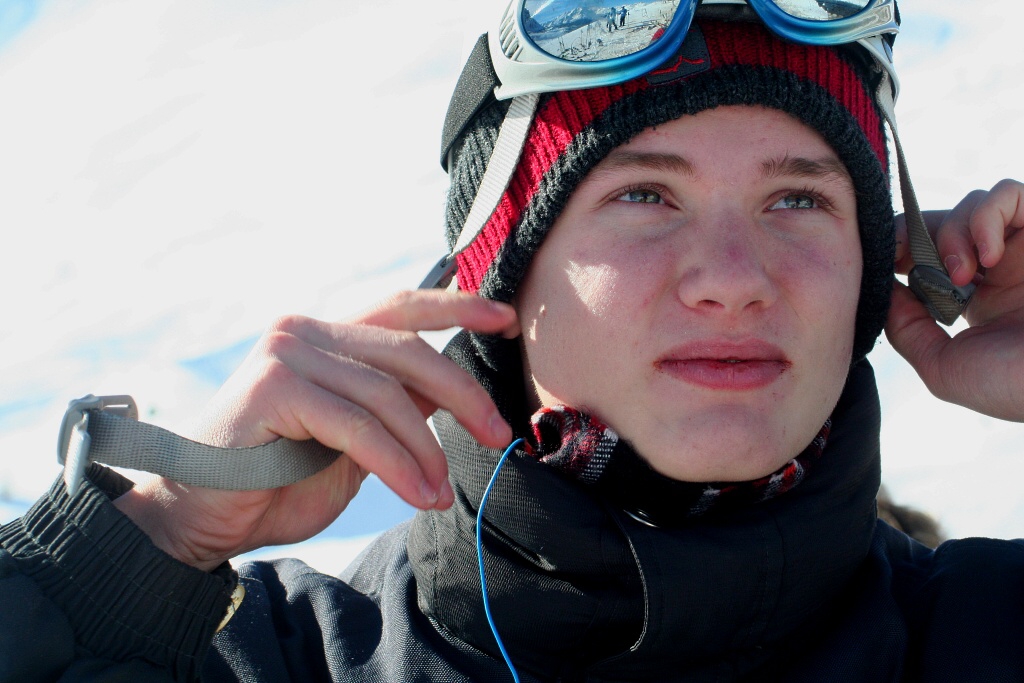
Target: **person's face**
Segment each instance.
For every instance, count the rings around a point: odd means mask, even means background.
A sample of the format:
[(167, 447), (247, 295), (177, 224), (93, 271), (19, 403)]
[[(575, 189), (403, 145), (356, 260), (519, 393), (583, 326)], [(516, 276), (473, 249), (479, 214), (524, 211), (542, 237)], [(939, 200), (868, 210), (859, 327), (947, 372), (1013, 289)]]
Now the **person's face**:
[(649, 129), (608, 155), (580, 184), (534, 258), (516, 297), (528, 386), (535, 391), (536, 407), (563, 404), (592, 412), (628, 441), (659, 472), (682, 481), (747, 480), (772, 472), (809, 445), (838, 401), (850, 364), (862, 265), (853, 184), (837, 156), (817, 132), (775, 109), (736, 106), (709, 110)]

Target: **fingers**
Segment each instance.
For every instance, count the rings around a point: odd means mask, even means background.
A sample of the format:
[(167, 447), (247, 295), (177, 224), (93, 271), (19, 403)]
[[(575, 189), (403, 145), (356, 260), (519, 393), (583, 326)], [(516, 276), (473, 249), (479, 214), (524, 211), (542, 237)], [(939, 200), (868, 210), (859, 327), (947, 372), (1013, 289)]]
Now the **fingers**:
[[(423, 419), (440, 407), (450, 411), (480, 442), (493, 447), (506, 446), (513, 436), (490, 396), (469, 373), (435, 350), (415, 333), (423, 329), (442, 329), (453, 325), (485, 332), (507, 331), (516, 325), (514, 310), (510, 306), (484, 301), (475, 296), (440, 292), (411, 292), (398, 295), (357, 318), (355, 323), (328, 323), (293, 315), (276, 321), (262, 339), (259, 352), (263, 366), (252, 385), (252, 396), (270, 397), (279, 413), (271, 422), (282, 423), (274, 432), (292, 438), (314, 438), (343, 452), (362, 468), (375, 473), (409, 503), (421, 507), (447, 507), (453, 501), (444, 454)], [(257, 412), (265, 415), (272, 407), (265, 404)]]
[(894, 280), (894, 289), (891, 307), (885, 329), (886, 337), (899, 354), (911, 365), (933, 393), (937, 393), (936, 389), (941, 381), (941, 372), (939, 372), (939, 356), (943, 347), (951, 338), (931, 317), (924, 306), (918, 301), (909, 288)]
[(987, 268), (995, 266), (1002, 257), (1008, 232), (1014, 232), (1024, 227), (1024, 185), (1014, 180), (1003, 180), (996, 184), (983, 200), (975, 207), (970, 220), (971, 231), (981, 264)]
[(975, 208), (984, 201), (986, 193), (982, 191), (974, 191), (969, 194), (949, 212), (933, 233), (935, 243), (942, 261), (954, 285), (961, 286), (969, 283), (977, 271), (978, 263), (971, 233), (972, 217)]
[[(986, 193), (977, 190), (968, 195), (951, 210), (922, 211), (925, 225), (935, 244), (940, 258), (954, 282), (959, 286), (969, 282), (977, 267), (970, 231), (971, 216), (974, 209)], [(897, 245), (895, 265), (897, 274), (908, 274), (916, 264), (911, 253), (909, 245), (910, 241), (905, 214), (900, 214), (896, 220), (896, 235)]]
[[(316, 386), (345, 401), (344, 410), (351, 414), (362, 411), (359, 419), (364, 422), (371, 416), (376, 423), (373, 428), (382, 427), (413, 459), (432, 488), (439, 489), (447, 475), (444, 455), (426, 424), (422, 413), (400, 381), (387, 372), (350, 358), (339, 357), (322, 349), (310, 346), (296, 337), (281, 334), (274, 351), (293, 372)], [(355, 454), (350, 454), (359, 464), (364, 464)]]
[[(439, 407), (446, 409), (481, 443), (494, 447), (506, 446), (511, 438), (511, 430), (500, 415), (492, 399), (474, 378), (452, 361), (440, 354), (415, 333), (365, 325), (333, 324), (305, 318), (292, 317), (275, 323), (275, 329), (301, 339), (313, 347), (330, 353), (340, 369), (353, 362), (383, 371), (409, 393), (422, 414), (420, 421)], [(325, 368), (315, 370), (307, 368), (304, 374), (316, 383), (346, 396), (351, 379), (343, 377), (336, 377)]]
[(453, 501), (445, 457), (424, 419), (439, 408), (449, 410), (479, 442), (492, 447), (506, 446), (513, 436), (490, 396), (469, 373), (431, 347), (416, 332), (457, 326), (485, 333), (516, 332), (515, 309), (470, 295), (441, 292), (411, 292), (398, 295), (347, 323), (329, 323), (298, 316), (281, 317), (268, 329), (243, 365), (215, 397), (209, 422), (200, 440), (227, 446), (255, 445), (280, 436), (293, 439), (313, 438), (342, 452), (363, 471), (375, 473), (409, 503), (421, 508), (446, 507)]
[(1020, 351), (1024, 319), (1021, 315), (1020, 297), (1002, 313), (960, 332), (953, 337), (928, 317), (922, 305), (916, 301), (908, 289), (897, 282), (885, 333), (895, 349), (911, 364), (931, 393), (939, 399), (967, 407), (982, 414), (1006, 420), (1024, 421), (1024, 395), (1020, 380), (1024, 373)]
[(458, 327), (482, 333), (497, 334), (513, 331), (516, 324), (515, 311), (510, 305), (485, 299), (465, 292), (449, 292), (437, 290), (415, 290), (397, 293), (371, 309), (355, 317), (351, 322), (407, 331), (441, 330)]
[[(420, 446), (412, 453), (395, 437), (393, 419), (388, 426), (382, 422), (379, 414), (313, 385), (304, 382), (305, 399), (296, 404), (298, 418), (312, 437), (324, 444), (341, 451), (365, 471), (374, 473), (404, 500), (413, 506), (425, 509), (450, 506), (454, 496), (447, 481), (447, 466), (443, 455), (436, 443), (425, 454)], [(409, 438), (410, 429), (398, 430), (404, 438)], [(418, 424), (429, 433), (421, 419), (411, 424)]]
[(447, 471), (444, 456), (430, 434), (419, 412), (400, 388), (394, 391), (380, 388), (388, 382), (379, 378), (380, 372), (351, 363), (343, 373), (332, 367), (333, 381), (344, 374), (348, 381), (343, 396), (310, 380), (304, 375), (338, 363), (316, 362), (317, 354), (327, 355), (294, 338), (279, 332), (267, 336), (262, 344), (267, 359), (251, 383), (249, 393), (241, 402), (240, 414), (235, 418), (244, 423), (259, 422), (277, 436), (298, 440), (312, 438), (343, 453), (364, 470), (374, 472), (402, 498), (416, 507), (429, 508), (449, 503), (450, 493), (445, 486)]
[[(962, 286), (972, 282), (982, 269), (994, 267), (1003, 257), (1007, 237), (1024, 226), (1024, 185), (1014, 180), (1002, 180), (989, 191), (976, 190), (970, 193), (951, 210), (923, 212), (927, 228), (932, 236), (942, 260), (955, 285)], [(906, 274), (913, 268), (914, 263), (907, 246), (908, 242), (904, 215), (897, 218), (897, 239), (896, 272)]]

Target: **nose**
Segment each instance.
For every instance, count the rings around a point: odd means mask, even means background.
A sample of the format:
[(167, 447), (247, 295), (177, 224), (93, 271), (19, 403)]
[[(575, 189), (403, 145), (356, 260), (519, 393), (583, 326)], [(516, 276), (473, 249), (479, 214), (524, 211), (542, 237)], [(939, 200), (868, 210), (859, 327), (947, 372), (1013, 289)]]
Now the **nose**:
[(778, 297), (777, 285), (772, 273), (772, 251), (775, 247), (760, 237), (758, 228), (751, 219), (733, 215), (702, 221), (702, 225), (689, 233), (680, 258), (681, 271), (678, 283), (678, 295), (683, 304), (690, 308), (711, 313), (735, 314), (760, 310), (771, 306)]

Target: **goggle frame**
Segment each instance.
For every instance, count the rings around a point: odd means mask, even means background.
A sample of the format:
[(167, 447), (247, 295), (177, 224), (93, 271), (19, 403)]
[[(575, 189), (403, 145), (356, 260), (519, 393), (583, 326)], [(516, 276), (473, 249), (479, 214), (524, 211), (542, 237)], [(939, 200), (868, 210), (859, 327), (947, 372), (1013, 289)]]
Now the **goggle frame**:
[(744, 6), (752, 10), (758, 20), (783, 39), (803, 44), (818, 45), (858, 44), (866, 50), (877, 66), (888, 74), (894, 101), (898, 94), (898, 80), (893, 62), (891, 40), (899, 30), (895, 0), (871, 0), (865, 8), (848, 17), (829, 21), (802, 19), (786, 13), (772, 0), (681, 0), (662, 38), (630, 54), (601, 61), (573, 61), (554, 56), (540, 47), (523, 24), (523, 8), (527, 0), (511, 0), (495, 28), (488, 32), (490, 56), (499, 84), (494, 93), (498, 100), (511, 99), (519, 95), (601, 87), (625, 82), (654, 70), (670, 59), (684, 40), (700, 8), (710, 9), (716, 6)]

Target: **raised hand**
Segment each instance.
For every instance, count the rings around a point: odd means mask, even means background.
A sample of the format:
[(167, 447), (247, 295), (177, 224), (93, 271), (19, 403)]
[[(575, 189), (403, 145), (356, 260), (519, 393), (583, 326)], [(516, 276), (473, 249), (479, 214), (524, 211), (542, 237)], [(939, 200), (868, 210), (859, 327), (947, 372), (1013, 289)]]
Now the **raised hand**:
[[(1024, 422), (1024, 220), (1024, 183), (1004, 179), (988, 191), (973, 191), (951, 211), (925, 212), (926, 222), (954, 284), (960, 286), (973, 281), (978, 285), (964, 315), (970, 327), (951, 337), (945, 329), (933, 321), (908, 288), (897, 282), (885, 334), (895, 348), (915, 369), (931, 392), (940, 398), (998, 418)], [(905, 224), (898, 222), (897, 272), (905, 274), (915, 265), (907, 249)]]
[(114, 501), (165, 551), (186, 563), (208, 570), (233, 556), (258, 547), (295, 542), (311, 537), (331, 523), (345, 508), (368, 473), (374, 473), (408, 503), (421, 508), (447, 508), (453, 501), (445, 457), (424, 419), (440, 407), (450, 411), (482, 444), (501, 448), (511, 440), (511, 431), (486, 392), (470, 375), (428, 345), (416, 332), (460, 327), (484, 333), (502, 333), (515, 323), (513, 307), (466, 294), (435, 291), (402, 292), (347, 323), (329, 323), (296, 316), (279, 319), (267, 330), (243, 364), (215, 396), (192, 438), (211, 445), (234, 447), (257, 445), (282, 437), (297, 440), (313, 438), (344, 453), (337, 461), (314, 477), (271, 491), (233, 492), (186, 486), (164, 479), (154, 481)]

